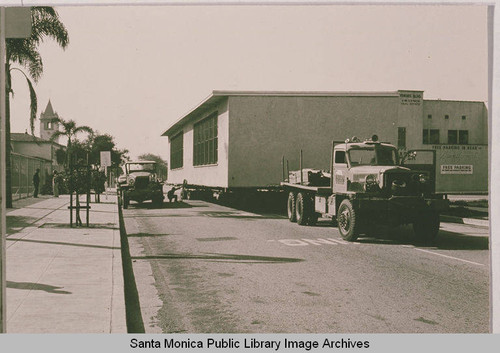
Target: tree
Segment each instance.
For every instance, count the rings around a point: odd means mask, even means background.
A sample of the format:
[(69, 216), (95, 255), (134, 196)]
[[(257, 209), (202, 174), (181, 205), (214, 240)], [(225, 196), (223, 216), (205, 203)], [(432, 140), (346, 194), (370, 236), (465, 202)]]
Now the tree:
[(51, 7), (31, 7), (32, 31), (30, 38), (18, 39), (6, 39), (6, 56), (5, 67), (6, 77), (6, 152), (6, 203), (8, 208), (12, 208), (11, 173), (11, 162), (10, 155), (11, 151), (10, 134), (10, 94), (13, 94), (11, 82), (11, 72), (15, 70), (21, 72), (26, 79), (30, 92), (30, 124), (32, 134), (34, 134), (34, 122), (36, 118), (37, 108), (37, 97), (31, 81), (26, 73), (18, 68), (12, 66), (12, 64), (17, 64), (27, 69), (30, 76), (34, 82), (38, 82), (43, 72), (43, 62), (38, 49), (39, 44), (47, 38), (54, 39), (64, 50), (69, 43), (69, 39), (67, 31), (63, 24), (59, 19), (57, 12)]
[[(86, 147), (81, 147), (81, 143), (76, 139), (76, 135), (81, 132), (85, 132), (91, 135), (93, 134), (93, 130), (87, 126), (77, 126), (75, 121), (71, 120), (67, 121), (61, 118), (56, 118), (55, 121), (59, 123), (62, 128), (62, 130), (55, 131), (51, 138), (52, 141), (61, 136), (67, 137), (67, 148), (66, 155), (67, 153), (66, 164), (67, 169), (70, 165), (70, 160), (73, 153), (78, 151), (82, 149), (86, 149)], [(78, 159), (81, 156), (77, 156)], [(72, 146), (75, 145), (75, 148)]]
[(158, 175), (162, 180), (166, 180), (167, 178), (168, 165), (167, 161), (163, 160), (160, 156), (149, 153), (148, 153), (138, 156), (139, 160), (143, 160), (154, 161), (157, 163), (158, 167)]

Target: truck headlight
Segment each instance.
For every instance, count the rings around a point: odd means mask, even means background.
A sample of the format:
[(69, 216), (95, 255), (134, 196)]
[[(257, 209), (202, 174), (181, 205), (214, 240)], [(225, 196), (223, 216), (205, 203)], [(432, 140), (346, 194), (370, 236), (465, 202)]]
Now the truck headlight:
[(134, 177), (130, 177), (129, 180), (129, 184), (132, 185), (135, 183), (135, 178)]
[(419, 182), (423, 184), (427, 183), (428, 181), (428, 176), (425, 174), (419, 174), (418, 177)]
[(366, 176), (365, 181), (365, 186), (364, 184), (365, 191), (374, 191), (379, 189), (378, 182), (379, 184), (378, 175), (374, 174), (370, 174)]

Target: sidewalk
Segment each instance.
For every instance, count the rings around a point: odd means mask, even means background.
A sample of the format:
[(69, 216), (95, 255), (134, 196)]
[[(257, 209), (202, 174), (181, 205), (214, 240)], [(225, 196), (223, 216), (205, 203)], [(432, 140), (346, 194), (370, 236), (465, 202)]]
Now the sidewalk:
[[(43, 196), (34, 204), (35, 199), (14, 201), (14, 208), (7, 211), (6, 267), (7, 277), (7, 333), (126, 333), (125, 311), (118, 217), (116, 195), (101, 196), (101, 203), (91, 203), (90, 220), (90, 227), (69, 228), (69, 196), (63, 195), (58, 198)], [(81, 210), (82, 221), (85, 226), (85, 210)]]

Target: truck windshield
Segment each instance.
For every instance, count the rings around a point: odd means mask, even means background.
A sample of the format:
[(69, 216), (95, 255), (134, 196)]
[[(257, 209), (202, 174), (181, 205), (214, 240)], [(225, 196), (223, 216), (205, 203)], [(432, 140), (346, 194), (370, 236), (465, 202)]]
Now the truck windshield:
[(129, 163), (131, 164), (127, 164), (128, 171), (129, 173), (134, 172), (142, 171), (153, 172), (155, 171), (155, 164), (151, 163), (146, 163), (148, 164), (142, 163)]
[(375, 146), (371, 147), (367, 147), (353, 148), (348, 151), (349, 159), (351, 166), (368, 165), (390, 166), (397, 165), (397, 155), (396, 150), (392, 148), (388, 148), (380, 146)]

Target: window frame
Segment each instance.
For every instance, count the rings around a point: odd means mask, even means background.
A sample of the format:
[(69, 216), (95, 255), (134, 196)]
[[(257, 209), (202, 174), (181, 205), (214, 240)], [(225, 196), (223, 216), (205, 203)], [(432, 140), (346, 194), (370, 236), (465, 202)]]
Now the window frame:
[[(440, 130), (438, 129), (423, 129), (423, 136), (422, 143), (428, 145), (435, 145), (440, 144)], [(434, 141), (432, 138), (433, 137), (433, 133), (436, 134), (437, 134), (437, 140)], [(434, 137), (436, 136), (435, 134)]]
[(183, 149), (184, 135), (183, 130), (175, 135), (170, 139), (170, 169), (173, 170), (183, 168), (183, 154), (184, 150)]
[[(448, 132), (448, 144), (453, 145), (459, 144), (458, 134), (458, 130), (454, 129), (449, 129)], [(455, 134), (454, 139), (450, 138), (450, 133), (454, 133)]]
[(218, 112), (216, 111), (210, 114), (193, 125), (193, 167), (212, 165), (216, 165), (218, 162)]

